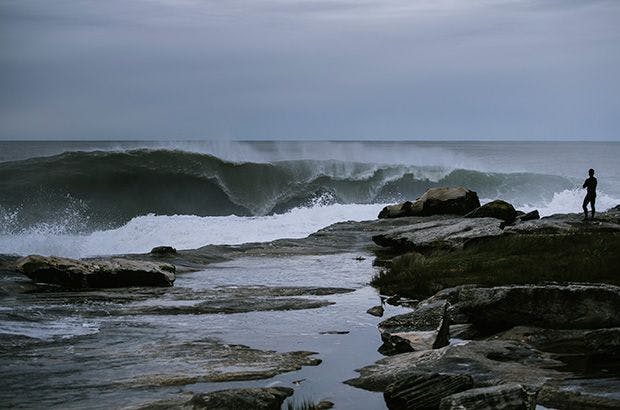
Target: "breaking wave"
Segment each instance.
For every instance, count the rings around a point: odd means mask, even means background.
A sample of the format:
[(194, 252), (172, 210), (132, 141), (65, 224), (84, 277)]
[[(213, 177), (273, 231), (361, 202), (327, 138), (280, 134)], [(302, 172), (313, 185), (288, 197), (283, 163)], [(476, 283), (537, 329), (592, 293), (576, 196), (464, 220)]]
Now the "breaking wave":
[(262, 163), (227, 161), (208, 154), (159, 149), (139, 149), (127, 151), (67, 152), (59, 155), (0, 163), (0, 233), (9, 234), (29, 229), (53, 229), (58, 226), (69, 232), (80, 233), (121, 227), (136, 217), (147, 215), (242, 216), (261, 216), (286, 213), (296, 208), (314, 206), (318, 201), (324, 204), (380, 204), (415, 198), (429, 188), (439, 186), (464, 186), (476, 191), (481, 198), (500, 198), (520, 204), (541, 204), (552, 200), (556, 194), (575, 187), (575, 181), (563, 177), (530, 173), (493, 173), (462, 169), (450, 169), (445, 167), (371, 163), (331, 160), (299, 160)]

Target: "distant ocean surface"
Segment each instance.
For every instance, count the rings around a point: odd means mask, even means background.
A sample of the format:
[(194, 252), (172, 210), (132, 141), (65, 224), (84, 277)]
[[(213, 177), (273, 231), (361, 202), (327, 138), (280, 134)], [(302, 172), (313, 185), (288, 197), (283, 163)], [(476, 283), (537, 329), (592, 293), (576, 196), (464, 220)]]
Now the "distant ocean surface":
[(523, 210), (538, 209), (542, 215), (580, 211), (584, 193), (581, 186), (589, 168), (594, 168), (599, 181), (597, 209), (601, 211), (620, 203), (620, 142), (298, 142), (288, 141), (254, 142), (192, 141), (165, 142), (153, 141), (126, 142), (98, 141), (0, 142), (0, 253), (59, 255), (73, 257), (149, 251), (153, 246), (170, 245), (179, 248), (194, 248), (209, 244), (230, 244), (307, 236), (318, 229), (339, 221), (374, 219), (385, 204), (414, 199), (429, 188), (440, 186), (463, 186), (476, 191), (483, 202), (498, 198), (506, 200)]

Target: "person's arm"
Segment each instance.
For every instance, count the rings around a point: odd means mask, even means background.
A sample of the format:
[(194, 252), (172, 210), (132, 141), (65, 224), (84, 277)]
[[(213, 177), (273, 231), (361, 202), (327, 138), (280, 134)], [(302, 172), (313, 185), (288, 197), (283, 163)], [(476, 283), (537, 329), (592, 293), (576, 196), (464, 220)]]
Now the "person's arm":
[(584, 183), (582, 188), (586, 188), (588, 183), (588, 179), (586, 179)]

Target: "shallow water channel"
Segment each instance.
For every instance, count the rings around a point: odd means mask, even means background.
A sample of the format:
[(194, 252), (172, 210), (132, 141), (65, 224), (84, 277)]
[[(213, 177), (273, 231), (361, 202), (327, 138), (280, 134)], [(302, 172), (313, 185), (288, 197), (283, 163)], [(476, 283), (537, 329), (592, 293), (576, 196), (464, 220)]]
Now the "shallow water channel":
[[(382, 395), (350, 387), (341, 382), (356, 376), (354, 369), (371, 364), (382, 356), (376, 351), (381, 342), (376, 325), (381, 320), (366, 313), (366, 309), (380, 303), (378, 293), (367, 285), (374, 271), (370, 254), (363, 260), (356, 259), (361, 253), (334, 255), (242, 258), (212, 265), (198, 272), (179, 274), (173, 288), (104, 290), (88, 292), (68, 292), (49, 287), (31, 285), (27, 279), (11, 274), (0, 276), (0, 365), (4, 377), (0, 387), (0, 401), (4, 406), (74, 408), (119, 408), (137, 406), (191, 392), (195, 393), (239, 387), (285, 386), (295, 388), (294, 402), (330, 400), (340, 409), (385, 409)], [(406, 309), (386, 305), (386, 316), (401, 313)], [(311, 356), (284, 353), (294, 351), (318, 352)], [(311, 364), (320, 358), (320, 365), (305, 365), (299, 370), (291, 370), (303, 363)]]

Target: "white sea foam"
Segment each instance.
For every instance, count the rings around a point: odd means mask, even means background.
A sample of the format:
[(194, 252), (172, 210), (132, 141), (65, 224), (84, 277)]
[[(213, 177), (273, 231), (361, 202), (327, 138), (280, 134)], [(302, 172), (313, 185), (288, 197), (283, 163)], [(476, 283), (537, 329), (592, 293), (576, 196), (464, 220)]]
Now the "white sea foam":
[(209, 244), (235, 244), (268, 241), (281, 238), (302, 238), (324, 227), (337, 222), (352, 220), (356, 221), (374, 219), (384, 205), (379, 204), (365, 205), (350, 205), (335, 204), (331, 205), (319, 205), (309, 208), (296, 208), (284, 214), (268, 216), (252, 217), (227, 216), (223, 217), (203, 217), (187, 215), (162, 216), (151, 214), (134, 218), (125, 225), (119, 228), (80, 235), (62, 233), (62, 226), (46, 225), (9, 235), (0, 235), (0, 253), (33, 254), (79, 257), (128, 253), (144, 253), (158, 245), (169, 245), (179, 249), (197, 248)]
[(38, 322), (24, 321), (6, 321), (0, 322), (0, 334), (20, 335), (43, 340), (50, 340), (60, 338), (64, 339), (82, 336), (97, 333), (100, 331), (98, 324), (91, 321), (86, 321), (79, 317), (67, 317), (62, 319)]
[[(585, 190), (581, 189), (573, 189), (554, 193), (553, 198), (549, 201), (542, 204), (523, 204), (516, 207), (526, 212), (537, 209), (542, 217), (560, 213), (582, 213), (582, 204), (585, 194)], [(597, 212), (601, 212), (620, 204), (620, 199), (611, 196), (603, 192), (597, 192), (596, 207)]]
[[(204, 217), (189, 215), (164, 216), (151, 214), (134, 218), (125, 225), (116, 229), (97, 231), (87, 234), (77, 234), (67, 233), (71, 227), (51, 224), (44, 224), (18, 233), (4, 234), (0, 235), (0, 253), (55, 255), (70, 257), (80, 257), (129, 253), (144, 253), (156, 246), (167, 245), (180, 249), (189, 249), (196, 248), (209, 244), (236, 244), (269, 241), (282, 238), (302, 238), (333, 223), (350, 220), (357, 221), (375, 219), (384, 204), (341, 204), (323, 205), (319, 204), (308, 208), (296, 208), (284, 214), (267, 216), (250, 217), (228, 216), (218, 217), (214, 216)], [(580, 213), (584, 190), (565, 190), (554, 194), (553, 198), (548, 202), (536, 204), (531, 203), (515, 204), (516, 208), (526, 211), (538, 209), (542, 217), (557, 213)], [(620, 200), (599, 191), (596, 207), (601, 212), (619, 204)]]

